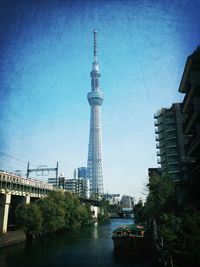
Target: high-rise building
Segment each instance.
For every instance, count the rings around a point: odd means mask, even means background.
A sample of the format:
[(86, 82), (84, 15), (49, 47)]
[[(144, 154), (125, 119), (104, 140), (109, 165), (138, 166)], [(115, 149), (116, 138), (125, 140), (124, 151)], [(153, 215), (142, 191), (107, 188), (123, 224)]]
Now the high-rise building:
[(87, 176), (87, 168), (85, 167), (79, 167), (78, 170), (78, 178), (86, 178)]
[(200, 47), (199, 45), (192, 55), (188, 56), (185, 66), (180, 85), (179, 91), (185, 95), (182, 105), (182, 112), (186, 117), (185, 121), (183, 124), (183, 132), (187, 138), (187, 142), (185, 146), (185, 152), (188, 159), (188, 182), (184, 185), (188, 192), (189, 197), (189, 201), (196, 205), (200, 210), (200, 202), (199, 198), (200, 192)]
[(76, 190), (77, 194), (82, 197), (89, 198), (90, 196), (90, 181), (88, 177), (87, 179), (87, 168), (85, 167), (79, 167), (76, 169), (74, 169), (74, 180), (76, 180), (76, 184), (79, 185), (75, 187), (77, 188)]
[(120, 202), (120, 206), (123, 208), (133, 208), (134, 204), (134, 198), (130, 196), (126, 195), (123, 195)]
[(89, 198), (89, 179), (85, 178), (75, 178), (71, 179), (65, 179), (64, 189), (77, 195), (78, 197)]
[(156, 138), (157, 144), (156, 144), (158, 160), (158, 164), (161, 166), (160, 171), (162, 175), (166, 175), (173, 179), (177, 181), (187, 179), (187, 158), (185, 154), (184, 146), (187, 142), (187, 138), (183, 135), (182, 128), (182, 124), (185, 118), (185, 115), (181, 113), (181, 104), (177, 103), (173, 104), (171, 108), (161, 108), (154, 116), (156, 129), (155, 127)]
[(94, 60), (92, 64), (92, 71), (90, 72), (91, 82), (91, 92), (88, 93), (87, 98), (89, 103), (91, 107), (90, 128), (89, 141), (88, 155), (87, 170), (87, 176), (90, 181), (90, 196), (96, 197), (103, 194), (104, 191), (103, 186), (102, 158), (102, 136), (101, 113), (101, 106), (103, 101), (104, 95), (100, 88), (99, 79), (101, 75), (99, 69), (99, 65), (97, 59), (97, 32), (98, 31), (94, 30)]

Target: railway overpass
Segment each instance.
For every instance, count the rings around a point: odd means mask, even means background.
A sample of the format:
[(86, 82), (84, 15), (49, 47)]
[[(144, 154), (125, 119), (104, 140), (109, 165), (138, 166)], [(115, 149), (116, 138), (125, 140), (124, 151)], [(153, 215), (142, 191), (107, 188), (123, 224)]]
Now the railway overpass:
[[(23, 202), (29, 204), (30, 202), (46, 196), (51, 191), (55, 191), (60, 190), (52, 185), (38, 180), (27, 178), (10, 173), (4, 171), (0, 171), (0, 233), (6, 233), (8, 229), (8, 226), (11, 227), (13, 223), (14, 217), (14, 212), (17, 205)], [(93, 218), (97, 218), (100, 211), (100, 200), (94, 199), (79, 198), (81, 203), (88, 203), (91, 205), (91, 209), (93, 213)]]
[(56, 190), (53, 186), (47, 183), (40, 181), (19, 176), (6, 172), (0, 170), (0, 233), (7, 233), (8, 224), (11, 222), (14, 215), (14, 211), (17, 205), (24, 202), (28, 204), (32, 200), (44, 197), (48, 194), (49, 191)]

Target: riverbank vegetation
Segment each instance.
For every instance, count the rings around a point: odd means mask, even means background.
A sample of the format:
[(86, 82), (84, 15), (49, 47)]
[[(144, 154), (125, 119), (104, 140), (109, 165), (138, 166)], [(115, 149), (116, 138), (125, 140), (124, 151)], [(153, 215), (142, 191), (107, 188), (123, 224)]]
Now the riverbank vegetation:
[(23, 203), (18, 205), (16, 209), (15, 214), (16, 220), (19, 228), (22, 228), (25, 232), (28, 238), (35, 238), (45, 234), (52, 233), (64, 229), (68, 229), (76, 227), (82, 225), (90, 223), (92, 220), (92, 213), (89, 204), (81, 204), (77, 197), (68, 192), (60, 192), (51, 192), (47, 197), (38, 200), (34, 203), (27, 204)]
[(98, 222), (103, 223), (109, 220), (109, 216), (108, 212), (109, 208), (109, 201), (108, 201), (104, 199), (103, 198), (100, 202), (100, 212), (98, 214)]
[(170, 178), (161, 176), (152, 176), (149, 180), (147, 187), (149, 191), (145, 205), (140, 202), (135, 205), (135, 217), (137, 222), (156, 224), (156, 237), (154, 236), (163, 247), (163, 251), (167, 251), (174, 263), (174, 266), (182, 267), (186, 267), (200, 266), (200, 212), (188, 203), (181, 206), (177, 204), (176, 192), (177, 188), (174, 182)]

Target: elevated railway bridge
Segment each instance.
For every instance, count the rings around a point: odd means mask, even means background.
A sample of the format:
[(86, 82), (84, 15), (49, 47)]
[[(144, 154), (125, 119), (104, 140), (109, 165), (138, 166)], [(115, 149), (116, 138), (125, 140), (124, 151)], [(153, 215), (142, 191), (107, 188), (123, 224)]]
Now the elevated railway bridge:
[(0, 233), (6, 233), (7, 231), (8, 225), (12, 223), (12, 220), (14, 215), (14, 211), (17, 205), (24, 202), (28, 204), (32, 200), (44, 197), (51, 191), (56, 189), (53, 186), (47, 183), (40, 181), (19, 176), (6, 172), (0, 170)]
[[(38, 180), (27, 178), (10, 173), (4, 171), (0, 171), (0, 233), (6, 233), (8, 229), (12, 227), (14, 219), (14, 213), (15, 209), (19, 203), (28, 203), (33, 202), (38, 199), (47, 196), (50, 191), (55, 191), (62, 190), (55, 187), (51, 184), (46, 183)], [(94, 217), (97, 217), (99, 210), (99, 204), (100, 200), (81, 198), (79, 198), (81, 203), (89, 203), (91, 206), (91, 210), (93, 211)]]

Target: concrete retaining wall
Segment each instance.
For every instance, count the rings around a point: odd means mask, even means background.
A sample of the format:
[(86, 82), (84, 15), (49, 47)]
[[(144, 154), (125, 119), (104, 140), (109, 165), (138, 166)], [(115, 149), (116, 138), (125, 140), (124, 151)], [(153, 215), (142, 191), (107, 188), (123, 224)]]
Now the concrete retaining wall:
[(9, 246), (13, 245), (26, 241), (26, 236), (24, 232), (25, 231), (19, 230), (15, 231), (12, 231), (4, 234), (0, 234), (0, 248)]

